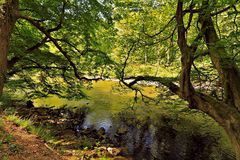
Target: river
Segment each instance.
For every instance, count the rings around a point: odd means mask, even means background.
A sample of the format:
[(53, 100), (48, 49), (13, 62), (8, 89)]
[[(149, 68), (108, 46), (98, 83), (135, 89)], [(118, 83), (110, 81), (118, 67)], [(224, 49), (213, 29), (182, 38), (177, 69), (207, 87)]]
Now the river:
[[(93, 83), (91, 87), (86, 87), (84, 91), (88, 97), (84, 99), (72, 101), (64, 99), (60, 99), (55, 96), (47, 98), (34, 100), (34, 105), (38, 107), (47, 106), (53, 106), (57, 108), (64, 107), (81, 107), (86, 106), (90, 109), (81, 128), (88, 128), (93, 127), (97, 129), (103, 128), (108, 132), (114, 143), (126, 148), (128, 148), (129, 153), (138, 159), (152, 159), (171, 160), (192, 159), (196, 160), (209, 159), (222, 160), (233, 159), (230, 143), (223, 129), (216, 124), (213, 120), (206, 115), (195, 110), (189, 110), (185, 102), (180, 100), (177, 96), (173, 95), (165, 89), (155, 85), (147, 86), (146, 85), (142, 87), (142, 91), (146, 96), (157, 99), (158, 103), (155, 101), (150, 101), (147, 103), (143, 103), (140, 95), (137, 102), (134, 100), (135, 92), (126, 88), (122, 88), (117, 81), (99, 81)], [(118, 135), (116, 139), (116, 134)]]

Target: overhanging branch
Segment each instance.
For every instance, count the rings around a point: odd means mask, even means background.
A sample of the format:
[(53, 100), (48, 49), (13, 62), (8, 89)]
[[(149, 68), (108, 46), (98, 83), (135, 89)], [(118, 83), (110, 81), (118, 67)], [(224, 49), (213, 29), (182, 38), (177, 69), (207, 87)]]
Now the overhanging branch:
[(135, 77), (131, 76), (133, 77), (128, 77), (124, 78), (125, 81), (127, 80), (131, 80), (133, 81), (129, 82), (130, 83), (125, 82), (127, 86), (129, 87), (133, 87), (136, 84), (141, 81), (156, 82), (157, 82), (163, 85), (164, 86), (168, 87), (172, 92), (180, 96), (181, 96), (180, 91), (180, 90), (179, 86), (174, 83), (174, 82), (178, 80), (178, 79), (174, 77), (175, 78), (163, 77), (147, 76), (139, 76)]
[(28, 21), (29, 22), (44, 34), (55, 46), (62, 54), (68, 61), (71, 67), (73, 68), (75, 77), (80, 80), (85, 79), (87, 78), (82, 78), (79, 74), (77, 67), (65, 50), (59, 45), (58, 41), (51, 36), (50, 32), (49, 32), (43, 27), (42, 27), (40, 23), (35, 21), (31, 18), (27, 16), (21, 15), (20, 13), (19, 18), (21, 18)]

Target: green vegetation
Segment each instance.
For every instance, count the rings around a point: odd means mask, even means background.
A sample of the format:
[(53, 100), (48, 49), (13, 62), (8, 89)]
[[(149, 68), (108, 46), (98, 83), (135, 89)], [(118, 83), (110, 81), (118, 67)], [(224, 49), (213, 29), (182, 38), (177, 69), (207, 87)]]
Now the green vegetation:
[[(95, 112), (99, 120), (106, 110), (110, 113), (117, 113), (122, 109), (128, 108), (132, 110), (140, 109), (145, 114), (153, 116), (150, 112), (170, 115), (174, 120), (176, 115), (181, 114), (184, 118), (177, 116), (192, 129), (201, 132), (205, 132), (200, 129), (195, 128), (191, 122), (199, 121), (203, 126), (208, 117), (192, 114), (188, 115), (187, 107), (195, 112), (199, 111), (208, 115), (225, 130), (235, 150), (237, 160), (240, 160), (240, 50), (239, 29), (240, 21), (239, 12), (240, 8), (239, 0), (108, 0), (36, 0), (32, 1), (26, 0), (0, 0), (0, 86), (1, 106), (7, 113), (14, 113), (15, 102), (11, 101), (12, 97), (5, 93), (13, 94), (23, 102), (33, 100), (36, 107), (45, 107), (57, 109), (66, 107), (74, 109), (89, 106), (91, 113), (102, 110), (102, 112)], [(48, 135), (40, 124), (36, 129), (31, 121), (12, 116), (8, 117), (17, 124), (48, 140)], [(100, 80), (115, 80), (119, 82), (106, 83)], [(170, 106), (172, 108), (164, 113), (164, 108)], [(108, 94), (110, 87), (113, 91)], [(158, 114), (155, 119), (162, 117)], [(33, 105), (27, 105), (30, 109)], [(215, 130), (209, 134), (215, 134)]]
[(47, 142), (51, 141), (52, 139), (53, 141), (53, 135), (51, 135), (50, 131), (45, 127), (41, 126), (37, 126), (33, 125), (33, 121), (32, 123), (31, 119), (22, 119), (19, 117), (15, 115), (9, 115), (5, 118), (7, 118), (7, 120), (11, 121), (21, 127), (24, 128), (31, 133), (40, 137)]
[(5, 151), (8, 150), (12, 153), (19, 153), (17, 152), (21, 149), (20, 147), (16, 142), (15, 138), (13, 137), (11, 133), (9, 133), (4, 130), (3, 129), (4, 122), (2, 118), (0, 120), (0, 152), (1, 150), (0, 154), (0, 158), (4, 159), (8, 159), (8, 154), (7, 156), (4, 152), (8, 153)]
[(6, 1), (7, 0), (0, 0), (0, 5), (4, 4)]
[[(188, 109), (185, 102), (180, 100), (180, 99), (172, 94), (168, 95), (158, 95), (158, 90), (160, 89), (153, 86), (147, 86), (143, 87), (144, 94), (153, 98), (160, 99), (157, 97), (161, 97), (160, 101), (156, 105), (156, 101), (150, 101), (147, 103), (143, 103), (140, 99), (134, 103), (134, 91), (118, 86), (118, 82), (108, 81), (100, 81), (93, 84), (91, 89), (85, 89), (86, 95), (88, 95), (89, 99), (83, 99), (79, 101), (72, 101), (70, 104), (68, 100), (61, 99), (54, 97), (45, 98), (36, 100), (34, 104), (38, 107), (44, 106), (46, 107), (55, 106), (55, 108), (69, 108), (82, 107), (87, 104), (90, 108), (90, 110), (88, 122), (94, 125), (109, 118), (114, 114), (113, 119), (117, 118), (116, 121), (119, 121), (117, 117), (120, 114), (123, 118), (131, 120), (127, 123), (134, 124), (137, 128), (145, 124), (147, 117), (151, 117), (151, 124), (158, 127), (162, 126), (169, 125), (178, 131), (189, 136), (194, 135), (211, 136), (217, 139), (219, 149), (215, 152), (220, 152), (223, 150), (231, 155), (232, 148), (225, 132), (216, 122), (203, 113), (193, 110)], [(43, 125), (39, 122), (35, 122), (30, 119), (23, 119), (16, 115), (16, 108), (6, 108), (4, 113), (8, 114), (7, 119), (24, 128), (26, 128), (29, 132), (39, 136), (52, 146), (59, 146), (64, 141), (55, 136), (52, 135), (54, 128), (48, 129), (49, 126)], [(96, 140), (87, 137), (83, 137), (80, 142), (74, 145), (75, 154), (81, 155), (81, 149), (85, 148), (87, 151), (96, 145)], [(5, 105), (11, 105), (13, 103), (8, 99), (11, 97), (5, 98)], [(170, 119), (169, 123), (162, 121), (162, 117)], [(63, 148), (58, 148), (64, 153), (67, 151)], [(134, 123), (131, 118), (132, 116), (136, 116)], [(140, 122), (135, 125), (136, 121)], [(10, 101), (10, 104), (6, 103)], [(113, 124), (119, 124), (117, 122)], [(50, 111), (49, 114), (51, 116)]]

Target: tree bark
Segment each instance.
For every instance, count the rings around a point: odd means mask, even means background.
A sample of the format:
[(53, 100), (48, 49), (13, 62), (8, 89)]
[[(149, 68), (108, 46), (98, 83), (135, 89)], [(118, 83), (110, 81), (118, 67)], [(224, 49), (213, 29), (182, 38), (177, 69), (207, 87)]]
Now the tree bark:
[(191, 72), (191, 68), (193, 61), (193, 54), (191, 49), (187, 44), (186, 34), (186, 30), (184, 26), (183, 17), (184, 16), (183, 9), (183, 2), (180, 0), (178, 2), (177, 8), (176, 19), (178, 27), (178, 45), (180, 49), (181, 53), (181, 66), (180, 83), (180, 87), (181, 97), (189, 102), (189, 106), (194, 106), (194, 104), (192, 100), (192, 94), (194, 93), (194, 89), (191, 82), (190, 77)]
[[(205, 42), (207, 46), (209, 51), (209, 55), (215, 67), (218, 72), (224, 91), (224, 102), (214, 104), (214, 105), (218, 104), (212, 112), (220, 112), (218, 117), (211, 115), (219, 124), (223, 126), (229, 137), (235, 150), (237, 159), (240, 160), (240, 73), (235, 61), (232, 60), (229, 56), (224, 46), (220, 44), (220, 40), (216, 32), (213, 21), (209, 12), (203, 10), (199, 17), (199, 21), (202, 25), (201, 30), (203, 34)], [(203, 8), (205, 5), (207, 9), (208, 5), (209, 1), (207, 0), (203, 2)]]
[(210, 55), (210, 57), (214, 65), (214, 66), (217, 70), (224, 88), (224, 95), (225, 102), (235, 107), (240, 111), (240, 73), (235, 61), (230, 57), (229, 57), (225, 47), (220, 44), (220, 40), (218, 36), (214, 27), (213, 21), (210, 15), (206, 14), (201, 14), (199, 20), (202, 25), (201, 29), (204, 36), (204, 39), (209, 51)]
[(220, 77), (224, 89), (225, 97), (225, 101), (219, 101), (216, 99), (205, 94), (200, 93), (196, 92), (192, 85), (190, 78), (192, 63), (193, 65), (193, 55), (198, 47), (194, 45), (195, 41), (190, 47), (187, 43), (186, 33), (186, 29), (183, 22), (183, 0), (178, 0), (178, 3), (176, 15), (176, 19), (178, 27), (178, 45), (180, 49), (181, 53), (181, 65), (180, 86), (178, 90), (176, 86), (172, 91), (178, 94), (182, 98), (189, 102), (190, 106), (202, 111), (210, 116), (224, 128), (230, 139), (235, 150), (237, 160), (240, 160), (240, 93), (240, 74), (236, 64), (227, 54), (226, 49), (219, 42), (220, 40), (216, 32), (209, 10), (208, 0), (204, 0), (202, 8), (206, 8), (199, 13), (199, 21), (202, 25), (200, 34), (198, 34), (203, 36), (196, 37), (196, 41), (201, 37), (203, 37), (207, 46), (209, 51), (209, 55)]
[(2, 3), (4, 4), (0, 4), (0, 96), (2, 95), (3, 91), (4, 83), (6, 78), (7, 66), (7, 56), (9, 49), (9, 45), (11, 33), (17, 19), (17, 18), (15, 15), (18, 9), (18, 0), (6, 0)]
[(240, 115), (237, 109), (237, 108), (229, 106), (230, 105), (216, 100), (210, 96), (198, 93), (195, 93), (193, 96), (194, 101), (197, 105), (196, 104), (197, 108), (207, 114), (214, 119), (217, 123), (223, 127), (230, 139), (233, 146), (235, 150), (236, 155), (236, 159), (239, 160), (240, 158)]
[[(240, 111), (239, 113), (240, 107), (240, 80), (238, 68), (236, 66), (235, 62), (230, 62), (220, 55), (223, 53), (227, 54), (224, 48), (218, 48), (216, 42), (217, 44), (217, 35), (215, 31), (210, 24), (206, 28), (205, 37), (206, 43), (208, 47), (211, 59), (218, 72), (222, 82), (224, 90), (225, 98), (224, 102), (213, 104), (217, 107), (213, 107), (210, 112), (210, 109), (208, 109), (208, 113), (212, 112), (211, 117), (213, 117), (219, 124), (223, 126), (229, 137), (231, 141), (234, 148), (235, 148), (237, 160), (240, 160)], [(207, 104), (200, 104), (199, 107), (200, 109)], [(203, 23), (203, 28), (206, 27)], [(213, 114), (218, 113), (218, 116)], [(206, 113), (204, 109), (202, 110)], [(209, 23), (212, 24), (212, 22)]]

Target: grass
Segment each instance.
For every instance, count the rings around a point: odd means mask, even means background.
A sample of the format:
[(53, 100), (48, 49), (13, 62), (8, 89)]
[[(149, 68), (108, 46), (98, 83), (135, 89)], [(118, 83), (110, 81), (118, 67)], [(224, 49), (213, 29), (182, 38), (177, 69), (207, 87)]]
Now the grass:
[(33, 125), (33, 121), (32, 123), (31, 119), (23, 119), (18, 116), (14, 115), (9, 115), (5, 118), (7, 118), (7, 120), (11, 121), (19, 126), (22, 126), (20, 127), (24, 128), (31, 133), (38, 136), (42, 139), (47, 142), (52, 141), (54, 138), (54, 136), (50, 133), (51, 132), (44, 127), (42, 126), (37, 126)]
[[(0, 151), (2, 150), (4, 151), (7, 147), (8, 149), (11, 153), (17, 153), (19, 151), (20, 147), (15, 141), (16, 141), (12, 134), (11, 134), (7, 132), (3, 129), (3, 120), (4, 119), (0, 118)], [(0, 153), (1, 158), (6, 160), (8, 159), (8, 155), (7, 154), (9, 153), (2, 152), (5, 154), (1, 155)]]

